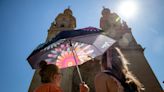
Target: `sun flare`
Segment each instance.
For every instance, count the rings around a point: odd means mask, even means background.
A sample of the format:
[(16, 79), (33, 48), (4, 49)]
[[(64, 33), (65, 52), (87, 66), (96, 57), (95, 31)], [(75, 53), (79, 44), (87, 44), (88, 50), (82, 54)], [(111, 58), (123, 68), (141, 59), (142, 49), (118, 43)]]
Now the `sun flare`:
[(136, 2), (132, 0), (124, 0), (126, 1), (122, 1), (119, 6), (118, 9), (118, 11), (122, 17), (124, 17), (128, 19), (130, 18), (134, 18), (138, 11), (138, 6)]

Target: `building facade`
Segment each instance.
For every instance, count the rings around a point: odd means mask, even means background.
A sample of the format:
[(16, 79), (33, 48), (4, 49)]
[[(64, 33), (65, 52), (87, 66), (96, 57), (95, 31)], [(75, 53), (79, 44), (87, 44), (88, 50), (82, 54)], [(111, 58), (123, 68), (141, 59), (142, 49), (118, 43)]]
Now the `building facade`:
[[(129, 61), (130, 65), (128, 66), (130, 70), (139, 80), (144, 86), (145, 87), (145, 91), (143, 92), (162, 92), (162, 89), (158, 81), (151, 68), (144, 55), (144, 48), (142, 48), (140, 44), (138, 44), (132, 34), (131, 28), (129, 28), (125, 21), (121, 21), (121, 19), (116, 13), (112, 13), (109, 8), (104, 8), (102, 11), (102, 16), (100, 19), (100, 28), (105, 31), (105, 35), (109, 36), (117, 41), (115, 45), (113, 46), (116, 46), (120, 48), (123, 53), (123, 54), (128, 61)], [(48, 31), (47, 40), (45, 41), (49, 41), (58, 34), (58, 32), (65, 30), (73, 30), (76, 26), (76, 20), (70, 8), (64, 10), (64, 12), (59, 14), (51, 25), (50, 29)], [(94, 83), (94, 78), (96, 74), (96, 73), (100, 71), (99, 58), (101, 57), (97, 57), (97, 59), (90, 60), (90, 61), (85, 63), (85, 64), (79, 66), (83, 80), (87, 83), (90, 88), (90, 92), (95, 92)], [(64, 91), (65, 92), (79, 92), (79, 86), (80, 80), (78, 76), (76, 68), (72, 67), (64, 69), (62, 69), (63, 76), (61, 85)], [(39, 70), (36, 70), (35, 72), (29, 88), (29, 92), (33, 92), (33, 91), (40, 83), (40, 77), (38, 73)]]

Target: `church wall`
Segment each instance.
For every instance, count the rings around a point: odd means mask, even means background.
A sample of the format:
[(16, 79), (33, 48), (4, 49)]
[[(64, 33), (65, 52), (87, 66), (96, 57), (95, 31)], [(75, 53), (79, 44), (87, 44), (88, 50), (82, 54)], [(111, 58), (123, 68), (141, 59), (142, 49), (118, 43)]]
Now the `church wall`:
[(130, 71), (132, 71), (133, 74), (136, 75), (136, 76), (139, 80), (144, 86), (145, 87), (145, 91), (143, 92), (162, 92), (162, 89), (158, 81), (151, 68), (149, 64), (146, 59), (142, 50), (142, 48), (138, 48), (140, 49), (134, 49), (130, 50), (126, 49), (127, 50), (122, 50), (123, 53), (125, 57), (128, 61), (131, 64), (127, 67), (129, 67)]

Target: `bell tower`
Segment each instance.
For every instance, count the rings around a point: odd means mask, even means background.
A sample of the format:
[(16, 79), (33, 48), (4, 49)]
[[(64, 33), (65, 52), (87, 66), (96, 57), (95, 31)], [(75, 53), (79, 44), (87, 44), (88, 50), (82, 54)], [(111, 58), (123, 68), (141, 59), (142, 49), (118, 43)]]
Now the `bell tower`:
[[(66, 31), (73, 30), (75, 27), (76, 29), (76, 20), (74, 16), (73, 15), (72, 10), (68, 7), (69, 8), (65, 9), (63, 13), (58, 14), (58, 15), (55, 19), (51, 24), (50, 29), (49, 27), (48, 34), (46, 40), (46, 42), (51, 41), (53, 37), (54, 37), (61, 31), (68, 30)], [(38, 68), (36, 71), (35, 69), (35, 72), (33, 76), (33, 78), (30, 85), (28, 92), (33, 92), (36, 87), (41, 84), (40, 79), (39, 72)], [(63, 70), (63, 72), (68, 72), (68, 70), (70, 71), (70, 69), (69, 69), (67, 70)], [(66, 90), (67, 90), (71, 87), (68, 86)], [(64, 84), (61, 85), (65, 86)], [(69, 78), (71, 78), (70, 76)], [(68, 78), (67, 80), (69, 80)]]
[(121, 22), (120, 18), (116, 13), (112, 13), (108, 8), (104, 8), (102, 11), (102, 16), (100, 20), (100, 26), (105, 32), (105, 34), (117, 40), (117, 43), (114, 45), (121, 49), (121, 51), (130, 64), (129, 66), (128, 66), (130, 70), (139, 80), (144, 86), (145, 90), (144, 92), (162, 92), (162, 89), (159, 83), (150, 66), (144, 55), (144, 50), (145, 50), (141, 45), (137, 43), (133, 35), (132, 34), (131, 28), (129, 28), (125, 21), (123, 21)]
[(73, 15), (72, 10), (68, 7), (69, 8), (65, 9), (63, 13), (58, 14), (58, 15), (52, 23), (51, 26), (48, 31), (47, 41), (49, 41), (54, 37), (55, 37), (58, 32), (65, 30), (73, 30), (76, 26), (76, 20), (74, 16)]

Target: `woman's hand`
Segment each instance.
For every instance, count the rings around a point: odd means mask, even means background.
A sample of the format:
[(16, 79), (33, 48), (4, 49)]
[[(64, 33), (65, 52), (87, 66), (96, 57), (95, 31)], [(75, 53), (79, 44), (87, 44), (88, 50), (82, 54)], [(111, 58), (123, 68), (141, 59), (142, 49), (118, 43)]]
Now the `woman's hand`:
[(89, 92), (89, 88), (84, 82), (80, 84), (80, 92)]

